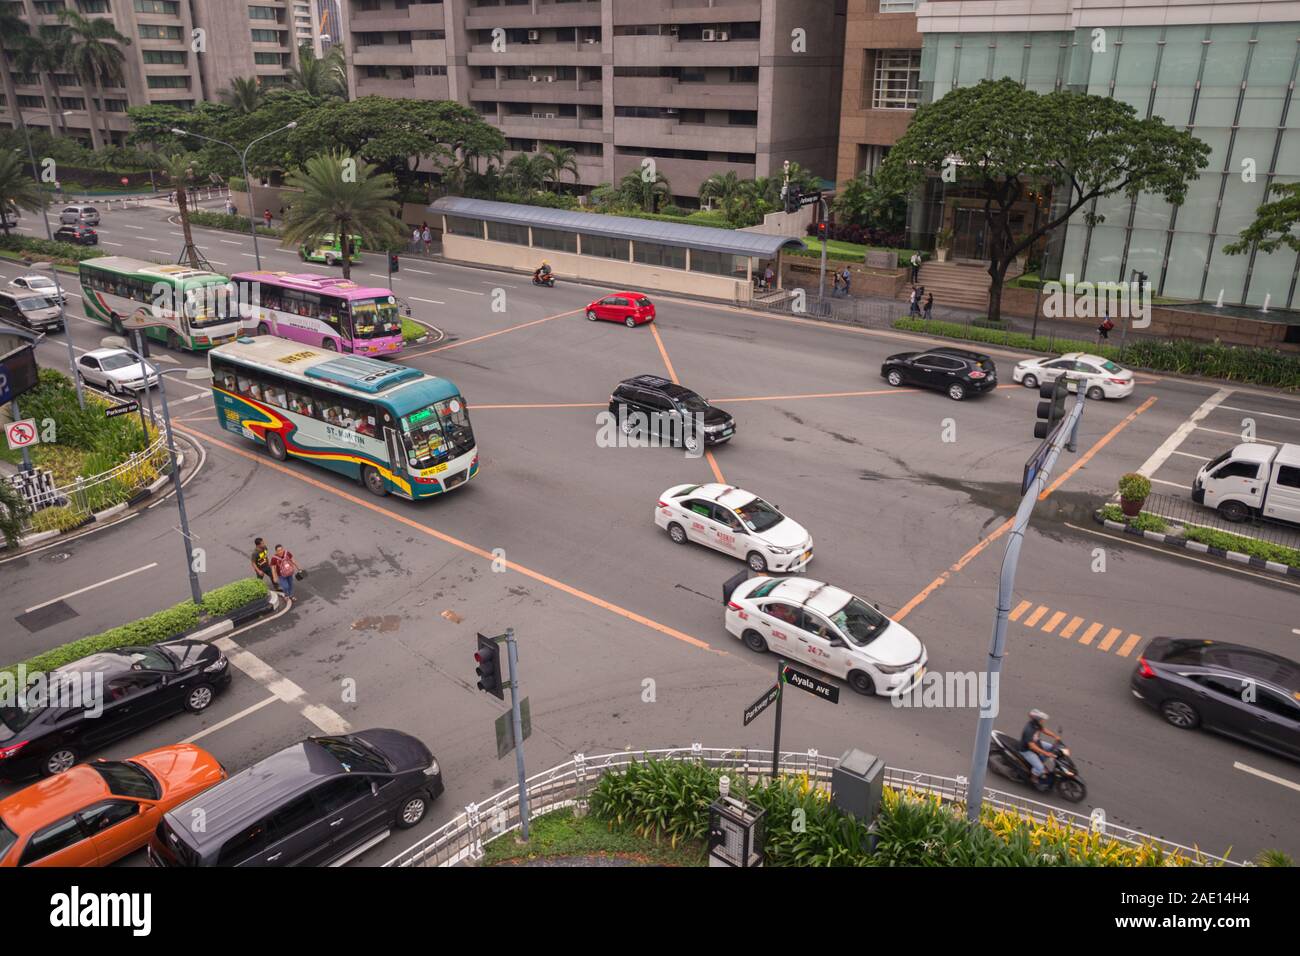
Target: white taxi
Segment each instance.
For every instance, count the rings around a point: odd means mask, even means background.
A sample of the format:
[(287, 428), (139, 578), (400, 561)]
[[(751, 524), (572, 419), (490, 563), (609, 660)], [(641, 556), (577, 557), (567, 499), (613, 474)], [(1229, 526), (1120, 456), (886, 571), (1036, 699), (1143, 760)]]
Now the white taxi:
[(693, 541), (745, 560), (752, 571), (761, 574), (768, 571), (793, 572), (804, 569), (813, 557), (812, 537), (801, 525), (782, 514), (778, 509), (751, 493), (724, 484), (682, 485), (668, 489), (659, 498), (655, 512), (655, 523), (666, 531), (675, 543), (682, 544)]
[(1087, 398), (1091, 400), (1125, 398), (1134, 391), (1134, 377), (1131, 371), (1101, 356), (1078, 352), (1064, 354), (1056, 358), (1038, 358), (1023, 360), (1014, 367), (1012, 375), (1014, 381), (1030, 388), (1038, 388), (1041, 383), (1050, 383), (1063, 374), (1071, 376), (1070, 391), (1077, 391), (1076, 381), (1084, 380)]
[(729, 633), (743, 641), (752, 651), (774, 651), (794, 665), (800, 662), (846, 681), (856, 692), (866, 695), (894, 696), (908, 693), (919, 683), (925, 671), (927, 652), (920, 640), (905, 627), (882, 614), (876, 607), (844, 590), (803, 576), (778, 578), (759, 576), (738, 583), (726, 597), (725, 626)]

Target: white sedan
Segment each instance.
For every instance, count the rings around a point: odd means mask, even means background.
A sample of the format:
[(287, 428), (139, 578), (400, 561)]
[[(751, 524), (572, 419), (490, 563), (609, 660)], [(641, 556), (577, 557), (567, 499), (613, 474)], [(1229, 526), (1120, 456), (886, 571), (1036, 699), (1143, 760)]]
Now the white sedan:
[(802, 663), (844, 680), (859, 694), (887, 696), (906, 694), (919, 683), (925, 671), (927, 652), (920, 640), (904, 626), (889, 619), (866, 601), (842, 589), (803, 576), (776, 578), (759, 576), (739, 583), (726, 598), (725, 627), (754, 651), (774, 651), (793, 664)]
[[(1038, 388), (1040, 384), (1052, 382), (1062, 374), (1069, 374), (1072, 379), (1083, 379), (1086, 384), (1086, 397), (1091, 400), (1124, 398), (1131, 394), (1134, 388), (1133, 372), (1101, 356), (1077, 352), (1065, 354), (1057, 358), (1039, 358), (1023, 360), (1015, 366), (1012, 377), (1014, 381), (1030, 388)], [(1071, 384), (1071, 391), (1077, 390), (1077, 386)]]
[(112, 395), (117, 396), (138, 391), (144, 388), (158, 385), (158, 376), (133, 357), (129, 352), (114, 348), (102, 348), (87, 352), (78, 358), (76, 365), (78, 376), (86, 383), (104, 388)]
[(697, 542), (744, 560), (755, 573), (763, 574), (768, 570), (790, 572), (802, 570), (812, 560), (812, 537), (803, 527), (757, 496), (737, 488), (717, 483), (681, 485), (669, 489), (660, 496), (655, 510), (655, 523), (666, 531), (675, 543)]
[(35, 292), (66, 305), (67, 295), (51, 278), (40, 275), (23, 275), (12, 280), (7, 284), (15, 290)]

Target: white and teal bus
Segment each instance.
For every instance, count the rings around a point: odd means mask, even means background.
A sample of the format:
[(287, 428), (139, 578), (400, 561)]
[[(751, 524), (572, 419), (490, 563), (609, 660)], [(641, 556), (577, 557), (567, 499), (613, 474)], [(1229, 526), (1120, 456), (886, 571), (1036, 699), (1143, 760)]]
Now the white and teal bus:
[(86, 317), (109, 325), (119, 336), (135, 317), (151, 326), (142, 330), (149, 337), (165, 343), (171, 348), (201, 351), (234, 339), (241, 331), (238, 298), (234, 287), (226, 276), (184, 265), (165, 265), (122, 257), (110, 256), (85, 260), (80, 264), (79, 273)]
[(241, 337), (208, 353), (218, 420), (225, 429), (264, 445), (274, 459), (302, 458), (359, 481), (376, 496), (395, 494), (418, 501), (461, 486), (478, 473), (479, 458), (465, 400), (452, 382), (406, 366), (365, 357), (346, 355), (273, 336)]

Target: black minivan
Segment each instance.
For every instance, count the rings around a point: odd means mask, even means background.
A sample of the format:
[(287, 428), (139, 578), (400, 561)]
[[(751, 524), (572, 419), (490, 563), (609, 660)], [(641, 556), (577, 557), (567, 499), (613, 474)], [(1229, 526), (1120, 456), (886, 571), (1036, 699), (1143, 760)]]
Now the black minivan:
[(735, 432), (735, 423), (731, 414), (714, 406), (695, 392), (658, 375), (644, 374), (624, 380), (616, 387), (610, 398), (609, 410), (625, 436), (643, 434), (648, 438), (653, 436), (667, 444), (680, 445), (691, 451), (700, 447), (699, 438), (706, 446), (730, 441)]
[(167, 813), (155, 831), (147, 852), (153, 866), (176, 867), (228, 866), (232, 867), (341, 866), (383, 840), (394, 827), (405, 829), (417, 825), (444, 788), (439, 765), (427, 746), (411, 735), (393, 729), (374, 729), (347, 734), (311, 737), (262, 760)]

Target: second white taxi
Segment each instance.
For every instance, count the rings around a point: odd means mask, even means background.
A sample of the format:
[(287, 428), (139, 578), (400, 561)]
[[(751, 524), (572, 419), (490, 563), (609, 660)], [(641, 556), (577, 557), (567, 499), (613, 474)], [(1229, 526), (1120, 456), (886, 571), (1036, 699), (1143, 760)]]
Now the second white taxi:
[(1037, 389), (1041, 383), (1050, 383), (1063, 374), (1068, 374), (1072, 380), (1070, 391), (1077, 391), (1074, 381), (1083, 380), (1087, 398), (1092, 400), (1125, 398), (1134, 390), (1133, 372), (1101, 356), (1077, 352), (1064, 354), (1057, 358), (1043, 358), (1027, 359), (1018, 363), (1013, 370), (1013, 381)]
[(777, 578), (760, 576), (740, 582), (726, 596), (725, 626), (728, 631), (754, 651), (774, 651), (791, 663), (801, 662), (845, 681), (859, 694), (889, 696), (906, 694), (923, 678), (928, 653), (920, 640), (905, 627), (882, 614), (876, 607), (840, 588), (802, 576)]
[(681, 485), (668, 489), (659, 498), (655, 512), (655, 523), (666, 531), (675, 543), (697, 542), (744, 560), (753, 572), (760, 574), (768, 571), (793, 572), (804, 569), (813, 557), (813, 540), (807, 530), (761, 498), (735, 487), (717, 483)]

